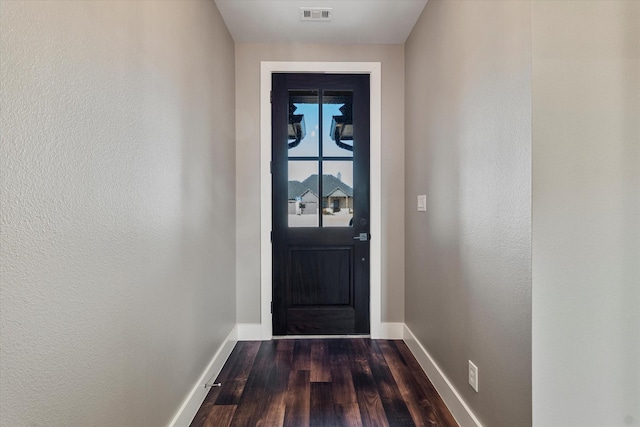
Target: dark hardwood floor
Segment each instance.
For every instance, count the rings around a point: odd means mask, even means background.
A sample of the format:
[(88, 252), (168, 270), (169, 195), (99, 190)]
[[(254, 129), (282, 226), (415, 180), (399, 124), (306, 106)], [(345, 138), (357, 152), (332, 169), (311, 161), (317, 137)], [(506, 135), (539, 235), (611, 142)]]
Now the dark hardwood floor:
[(286, 426), (298, 427), (361, 426), (458, 426), (452, 416), (404, 342), (392, 340), (348, 339), (299, 339), (256, 342), (238, 342), (216, 381), (222, 386), (212, 388), (190, 426), (224, 427), (231, 426), (265, 427)]

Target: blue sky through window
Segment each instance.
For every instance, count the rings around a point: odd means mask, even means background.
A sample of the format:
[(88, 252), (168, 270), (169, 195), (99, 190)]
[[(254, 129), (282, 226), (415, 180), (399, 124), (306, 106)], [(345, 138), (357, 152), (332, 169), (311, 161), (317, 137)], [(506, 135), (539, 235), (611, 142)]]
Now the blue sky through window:
[[(323, 173), (336, 176), (340, 173), (343, 182), (353, 188), (353, 152), (339, 148), (329, 135), (333, 116), (342, 116), (340, 109), (344, 104), (323, 104), (323, 155), (346, 157), (344, 161), (323, 161)], [(289, 150), (289, 157), (306, 156), (316, 157), (318, 154), (319, 120), (318, 104), (295, 103), (296, 109), (295, 114), (304, 114), (306, 136), (298, 146)], [(291, 161), (289, 165), (289, 180), (295, 180), (302, 181), (312, 174), (317, 174), (317, 163)]]

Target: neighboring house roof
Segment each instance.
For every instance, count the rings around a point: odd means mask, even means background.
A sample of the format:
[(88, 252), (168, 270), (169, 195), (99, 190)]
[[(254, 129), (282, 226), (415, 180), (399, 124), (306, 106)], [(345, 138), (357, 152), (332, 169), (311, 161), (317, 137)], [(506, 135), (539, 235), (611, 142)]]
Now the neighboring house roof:
[(302, 201), (313, 202), (317, 202), (318, 198), (318, 195), (314, 192), (310, 190), (306, 190), (300, 197), (301, 197)]
[(346, 197), (347, 195), (343, 190), (339, 188), (335, 188), (335, 189), (329, 192), (326, 192), (328, 197)]
[[(302, 197), (306, 192), (311, 191), (315, 194), (318, 188), (318, 175), (316, 174), (310, 176), (303, 181), (288, 181), (288, 200), (294, 200), (298, 197)], [(353, 189), (333, 175), (323, 175), (323, 197), (328, 197), (337, 190), (340, 190), (349, 197), (353, 197)]]
[(295, 197), (300, 197), (309, 189), (306, 189), (300, 181), (294, 180), (296, 181), (289, 181), (288, 184), (288, 199), (290, 200), (294, 200), (297, 198)]

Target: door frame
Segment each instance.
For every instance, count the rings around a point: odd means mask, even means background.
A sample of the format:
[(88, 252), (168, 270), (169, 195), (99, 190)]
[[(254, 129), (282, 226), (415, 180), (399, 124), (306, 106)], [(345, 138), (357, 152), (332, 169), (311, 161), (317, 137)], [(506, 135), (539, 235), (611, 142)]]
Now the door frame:
[(272, 290), (272, 247), (271, 242), (272, 220), (271, 155), (271, 101), (272, 73), (319, 73), (370, 74), (370, 233), (372, 237), (370, 244), (370, 336), (375, 339), (382, 338), (381, 305), (381, 270), (382, 236), (381, 211), (382, 207), (381, 196), (381, 62), (297, 62), (261, 61), (260, 88), (260, 173), (261, 203), (260, 245), (261, 271), (261, 309), (260, 338), (269, 341), (272, 337), (272, 316), (271, 312)]

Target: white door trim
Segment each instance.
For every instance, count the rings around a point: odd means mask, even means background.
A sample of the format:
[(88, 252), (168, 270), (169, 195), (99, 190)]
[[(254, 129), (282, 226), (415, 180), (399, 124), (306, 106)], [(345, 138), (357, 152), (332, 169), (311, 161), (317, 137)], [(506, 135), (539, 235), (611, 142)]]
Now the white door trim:
[(261, 121), (260, 150), (261, 224), (261, 339), (268, 340), (272, 338), (272, 316), (271, 312), (272, 290), (272, 250), (270, 238), (272, 223), (272, 199), (270, 166), (271, 156), (271, 111), (270, 94), (272, 82), (272, 72), (294, 72), (370, 74), (370, 218), (370, 232), (372, 236), (370, 244), (370, 334), (373, 339), (382, 338), (381, 311), (381, 255), (382, 251), (381, 234), (381, 113), (381, 62), (281, 62), (261, 61), (260, 101)]

